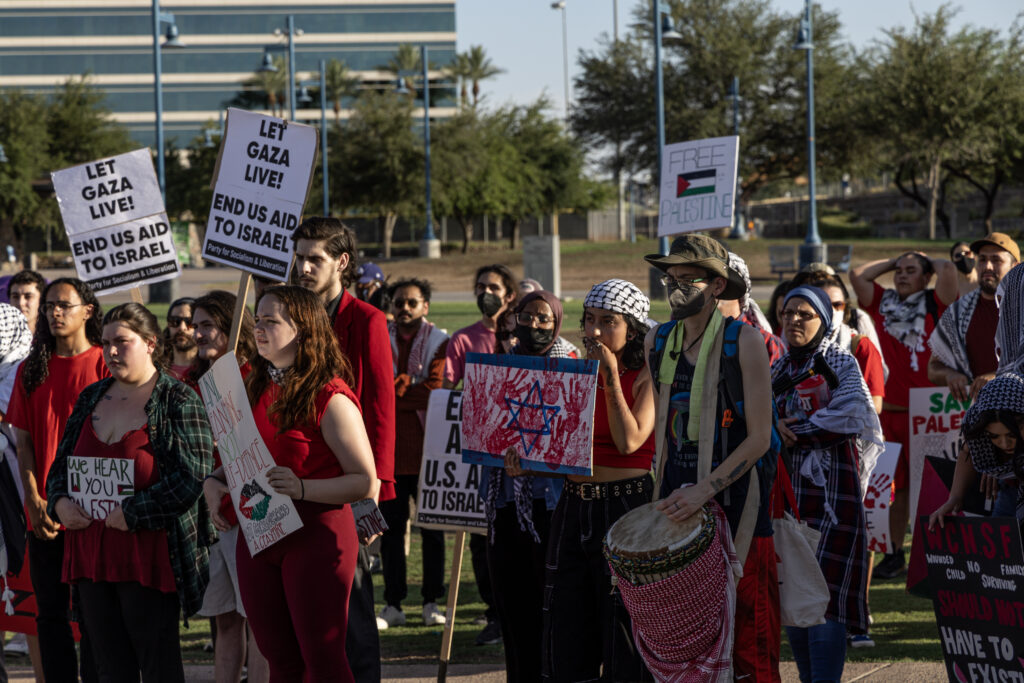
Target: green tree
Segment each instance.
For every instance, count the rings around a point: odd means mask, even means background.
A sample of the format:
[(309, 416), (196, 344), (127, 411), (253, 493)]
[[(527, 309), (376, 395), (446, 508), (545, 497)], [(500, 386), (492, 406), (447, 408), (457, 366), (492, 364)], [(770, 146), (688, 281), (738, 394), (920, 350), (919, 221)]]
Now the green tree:
[(397, 218), (402, 215), (411, 215), (421, 209), (424, 195), (423, 147), (412, 128), (412, 101), (391, 93), (377, 93), (367, 90), (359, 97), (343, 135), (335, 135), (330, 141), (329, 166), (332, 202), (348, 209), (360, 209), (378, 215), (383, 224), (385, 258), (390, 258), (392, 237)]
[(332, 104), (336, 120), (340, 121), (341, 101), (347, 97), (354, 97), (358, 92), (358, 87), (361, 82), (343, 62), (333, 58), (326, 63), (325, 77), (326, 93), (327, 98)]
[(254, 91), (263, 93), (266, 99), (266, 106), (273, 116), (283, 116), (283, 105), (287, 100), (288, 78), (288, 71), (286, 58), (279, 55), (271, 59), (276, 71), (257, 71), (243, 82), (243, 88), (248, 91)]
[(928, 211), (929, 235), (935, 240), (937, 223), (941, 223), (948, 238), (951, 233), (951, 221), (943, 205), (955, 179), (982, 193), (986, 204), (985, 219), (989, 226), (996, 195), (1024, 154), (1024, 44), (1019, 23), (1003, 39), (997, 30), (965, 27), (954, 33), (951, 24), (956, 12), (944, 4), (934, 14), (917, 17), (913, 29), (897, 28), (886, 31), (886, 39), (866, 55), (867, 81), (862, 102), (864, 131), (884, 148), (883, 160), (895, 173), (895, 183), (901, 192)]
[(470, 74), (468, 59), (465, 53), (456, 54), (451, 64), (445, 69), (448, 76), (455, 80), (459, 91), (459, 106), (465, 108), (468, 104), (468, 85)]
[(0, 91), (0, 139), (7, 161), (0, 164), (0, 241), (5, 244), (19, 243), (27, 228), (41, 221), (54, 220), (55, 216), (47, 214), (48, 206), (32, 186), (34, 182), (45, 177), (50, 168), (48, 150), (48, 135), (46, 123), (46, 102), (39, 96), (27, 94), (17, 90)]
[(474, 108), (478, 105), (480, 92), (480, 82), (491, 78), (505, 71), (494, 65), (481, 45), (470, 46), (469, 52), (464, 53), (466, 77), (472, 84), (473, 104)]
[(128, 151), (138, 145), (131, 140), (128, 130), (112, 119), (110, 110), (103, 105), (107, 95), (93, 86), (88, 74), (69, 78), (51, 98), (46, 109), (46, 120), (50, 170), (56, 170)]
[(392, 74), (396, 80), (401, 79), (408, 92), (411, 100), (414, 96), (415, 91), (412, 76), (421, 70), (420, 50), (416, 46), (409, 44), (400, 44), (392, 57), (380, 68)]
[(211, 120), (204, 123), (203, 130), (210, 130), (210, 137), (208, 141), (204, 133), (191, 140), (184, 150), (178, 150), (173, 143), (166, 145), (167, 153), (165, 160), (166, 190), (166, 206), (169, 217), (179, 220), (187, 219), (205, 226), (212, 200), (212, 183), (221, 140), (221, 135), (215, 122)]

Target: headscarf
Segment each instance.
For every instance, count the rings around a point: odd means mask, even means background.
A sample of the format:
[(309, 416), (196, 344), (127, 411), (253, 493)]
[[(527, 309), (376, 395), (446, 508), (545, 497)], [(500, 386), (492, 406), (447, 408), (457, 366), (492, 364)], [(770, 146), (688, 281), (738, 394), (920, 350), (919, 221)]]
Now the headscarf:
[(745, 292), (739, 299), (741, 317), (745, 316), (747, 321), (754, 326), (768, 332), (773, 332), (770, 323), (758, 305), (750, 297), (752, 286), (748, 267), (744, 260), (736, 254), (730, 251), (728, 261), (729, 268), (742, 278), (745, 288)]
[(819, 347), (823, 339), (833, 331), (833, 319), (831, 301), (826, 292), (820, 288), (804, 285), (791, 290), (784, 299), (784, 307), (792, 298), (798, 298), (809, 303), (821, 320), (821, 324), (813, 339), (803, 346), (797, 347), (789, 343), (789, 352), (794, 360), (801, 361), (813, 354)]
[(996, 297), (999, 308), (999, 320), (995, 336), (997, 356), (999, 360), (997, 375), (1007, 372), (1024, 373), (1024, 291), (1024, 262), (1014, 267), (1002, 280), (997, 290)]
[[(984, 386), (965, 414), (961, 429), (961, 435), (967, 445), (972, 463), (977, 472), (1001, 478), (1019, 476), (1024, 469), (1024, 444), (1017, 421), (1024, 417), (1024, 376), (1011, 371), (999, 375)], [(982, 432), (983, 428), (995, 421), (1001, 422), (1017, 439), (1017, 449), (1012, 458), (1006, 459), (998, 454), (993, 442)], [(1016, 510), (1018, 520), (1024, 519), (1024, 498), (1019, 491)]]
[[(867, 483), (878, 459), (884, 450), (884, 440), (879, 420), (858, 364), (847, 348), (835, 344), (836, 328), (841, 322), (841, 317), (832, 315), (831, 302), (824, 291), (814, 287), (800, 286), (787, 295), (786, 301), (795, 296), (807, 301), (821, 317), (823, 333), (819, 341), (799, 358), (793, 355), (793, 348), (772, 366), (772, 384), (783, 375), (797, 376), (812, 367), (814, 354), (820, 353), (839, 380), (836, 388), (829, 388), (829, 396), (827, 404), (808, 415), (801, 405), (795, 388), (774, 399), (784, 415), (805, 418), (789, 426), (795, 434), (807, 434), (819, 429), (838, 434), (848, 434), (856, 437), (859, 456), (859, 469), (862, 496), (867, 489)], [(831, 465), (831, 451), (827, 449), (813, 449), (800, 467), (800, 473), (818, 486), (825, 486), (827, 473)]]
[(21, 362), (28, 354), (31, 348), (32, 334), (29, 330), (25, 316), (15, 307), (6, 303), (0, 303), (0, 412), (7, 413), (14, 377)]
[(563, 313), (562, 303), (557, 296), (550, 292), (545, 290), (530, 292), (521, 299), (514, 310), (514, 314), (517, 315), (524, 310), (527, 304), (538, 299), (541, 299), (548, 304), (552, 311), (555, 321), (552, 342), (535, 355), (541, 356), (547, 355), (559, 338), (560, 330), (562, 325)]
[(584, 308), (592, 307), (630, 316), (640, 323), (646, 323), (650, 308), (650, 302), (647, 296), (634, 284), (621, 279), (611, 279), (594, 285), (589, 291), (584, 300)]

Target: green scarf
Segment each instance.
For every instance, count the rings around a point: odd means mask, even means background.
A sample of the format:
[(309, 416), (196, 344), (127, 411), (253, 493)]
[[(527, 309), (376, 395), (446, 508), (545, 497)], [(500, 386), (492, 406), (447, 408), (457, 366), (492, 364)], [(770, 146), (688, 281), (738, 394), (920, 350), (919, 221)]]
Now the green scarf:
[[(723, 326), (724, 318), (716, 307), (713, 311), (703, 335), (690, 391), (690, 402), (687, 429), (687, 438), (691, 441), (697, 441), (699, 433), (699, 426), (707, 361), (712, 347)], [(674, 381), (679, 358), (683, 355), (685, 335), (685, 327), (681, 321), (677, 321), (674, 328), (667, 338), (658, 375), (659, 382), (669, 385)]]

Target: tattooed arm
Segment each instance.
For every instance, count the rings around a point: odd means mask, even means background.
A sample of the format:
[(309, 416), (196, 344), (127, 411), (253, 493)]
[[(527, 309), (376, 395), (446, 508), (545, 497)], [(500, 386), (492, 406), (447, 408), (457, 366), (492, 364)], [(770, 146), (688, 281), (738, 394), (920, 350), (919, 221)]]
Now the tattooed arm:
[(653, 431), (655, 420), (655, 406), (649, 372), (644, 369), (633, 385), (633, 405), (631, 409), (621, 386), (618, 359), (605, 345), (585, 336), (583, 340), (587, 353), (586, 358), (600, 361), (600, 373), (603, 386), (596, 399), (605, 401), (611, 435), (618, 451), (624, 455), (631, 454), (643, 445)]
[[(743, 326), (739, 336), (739, 359), (743, 378), (745, 415), (747, 436), (710, 475), (693, 486), (675, 490), (656, 506), (673, 520), (680, 521), (692, 515), (706, 502), (740, 478), (768, 451), (771, 443), (771, 401), (765, 398), (772, 395), (771, 382), (767, 351), (762, 337), (753, 327)], [(713, 438), (712, 435), (701, 435), (701, 438)]]

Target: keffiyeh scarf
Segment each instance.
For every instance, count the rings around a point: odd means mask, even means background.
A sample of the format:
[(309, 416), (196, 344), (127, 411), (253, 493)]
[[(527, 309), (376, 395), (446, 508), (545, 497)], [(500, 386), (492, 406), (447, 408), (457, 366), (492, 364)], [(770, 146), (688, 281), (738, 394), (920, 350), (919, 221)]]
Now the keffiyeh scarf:
[(997, 373), (1013, 372), (1024, 373), (1024, 309), (1024, 263), (1013, 268), (1002, 280), (997, 291), (996, 298), (999, 308), (999, 320), (996, 332), (996, 351), (999, 362)]
[[(407, 373), (412, 376), (419, 377), (423, 375), (424, 367), (431, 361), (426, 356), (431, 333), (435, 325), (424, 319), (420, 325), (412, 341), (407, 366)], [(399, 354), (397, 344), (398, 329), (396, 322), (392, 321), (388, 323), (388, 328), (393, 358), (393, 372), (396, 377), (399, 373), (398, 364)]]
[(739, 300), (741, 315), (745, 322), (764, 331), (772, 332), (771, 325), (758, 305), (750, 297), (752, 286), (748, 268), (744, 260), (735, 253), (729, 252), (728, 266), (742, 277), (745, 287), (745, 293)]
[[(999, 453), (990, 439), (980, 432), (981, 428), (993, 421), (999, 413), (1012, 415), (1015, 419), (1024, 418), (1024, 376), (1015, 372), (1009, 372), (999, 375), (984, 386), (964, 416), (961, 433), (967, 445), (973, 466), (977, 472), (1004, 479), (1018, 474), (1024, 470), (1024, 453), (1019, 452), (1023, 446), (1018, 429), (1017, 452), (1009, 459)], [(1016, 512), (1018, 521), (1024, 519), (1024, 497), (1018, 492)]]
[(933, 353), (942, 363), (973, 380), (966, 348), (966, 340), (971, 320), (981, 293), (979, 289), (975, 289), (962, 297), (951, 305), (939, 320), (938, 324), (928, 340)]
[(16, 308), (9, 304), (0, 304), (0, 383), (6, 378), (29, 353), (32, 341), (32, 334), (28, 328), (27, 322), (23, 314)]
[(584, 300), (584, 308), (590, 307), (602, 309), (630, 316), (641, 323), (647, 320), (650, 308), (650, 301), (637, 286), (627, 281), (619, 279), (611, 279), (595, 285), (590, 289)]
[(912, 294), (901, 300), (895, 290), (889, 288), (883, 292), (879, 305), (879, 312), (883, 318), (885, 331), (902, 343), (910, 352), (910, 367), (915, 372), (919, 370), (918, 354), (925, 351), (927, 307), (926, 297), (932, 295), (930, 291), (924, 290)]

